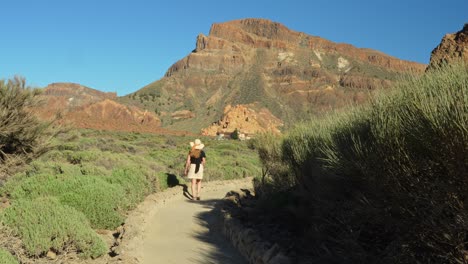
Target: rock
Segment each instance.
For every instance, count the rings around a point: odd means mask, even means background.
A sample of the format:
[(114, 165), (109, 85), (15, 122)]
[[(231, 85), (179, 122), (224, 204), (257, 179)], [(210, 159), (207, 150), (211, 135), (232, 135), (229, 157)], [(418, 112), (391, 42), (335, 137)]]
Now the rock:
[(252, 229), (248, 228), (242, 231), (242, 240), (244, 244), (249, 245), (253, 243), (254, 242), (259, 240), (259, 238), (255, 231)]
[(268, 263), (269, 264), (290, 264), (292, 263), (291, 260), (282, 253), (279, 253), (271, 259)]
[(115, 239), (113, 235), (112, 231), (103, 229), (99, 229), (95, 231), (97, 232), (106, 243), (109, 247), (115, 244)]
[(51, 260), (55, 260), (57, 256), (57, 254), (51, 250), (49, 250), (46, 255), (47, 258)]
[(116, 237), (116, 239), (121, 239), (123, 236), (125, 232), (125, 227), (122, 225), (118, 227), (117, 228), (114, 234), (114, 237)]
[(248, 254), (250, 257), (250, 259), (255, 260), (255, 263), (258, 263), (260, 261), (262, 261), (262, 257), (265, 251), (266, 247), (264, 242), (257, 240), (256, 240), (247, 246), (247, 250)]
[(468, 62), (468, 24), (467, 22), (461, 30), (452, 34), (446, 34), (442, 39), (440, 44), (432, 51), (431, 56), (430, 63), (427, 69), (429, 70), (438, 66), (440, 66), (446, 63), (450, 63), (457, 60)]
[(239, 201), (238, 197), (234, 195), (230, 195), (228, 194), (223, 200), (227, 202), (231, 205), (239, 206), (237, 205), (239, 205)]
[(269, 262), (273, 257), (273, 256), (277, 255), (280, 251), (280, 247), (275, 243), (272, 247), (265, 252), (262, 258), (262, 261), (265, 263), (269, 263)]

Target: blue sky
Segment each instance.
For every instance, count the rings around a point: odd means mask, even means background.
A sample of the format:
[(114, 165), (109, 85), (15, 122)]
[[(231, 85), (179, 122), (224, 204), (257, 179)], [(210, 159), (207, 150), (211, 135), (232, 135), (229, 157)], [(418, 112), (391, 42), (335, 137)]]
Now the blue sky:
[(428, 64), (432, 49), (436, 47), (445, 34), (459, 31), (468, 20), (468, 0), (364, 0), (360, 1), (334, 0), (295, 0), (281, 1), (267, 0), (194, 1), (92, 0), (16, 0), (3, 2), (0, 6), (0, 79), (10, 78), (16, 75), (24, 76), (30, 85), (43, 87), (52, 82), (76, 82), (98, 90), (116, 92), (121, 96), (133, 92), (154, 81), (160, 79), (171, 65), (194, 50), (196, 37), (200, 33), (208, 34), (211, 24), (245, 18), (264, 18), (279, 22), (291, 29), (338, 42), (348, 43), (358, 47), (375, 49), (399, 58)]

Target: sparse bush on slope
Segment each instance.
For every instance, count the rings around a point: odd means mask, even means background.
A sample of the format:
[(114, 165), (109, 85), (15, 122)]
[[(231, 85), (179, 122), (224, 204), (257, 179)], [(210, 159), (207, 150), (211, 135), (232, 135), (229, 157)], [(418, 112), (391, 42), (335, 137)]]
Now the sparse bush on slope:
[(288, 210), (294, 213), (302, 226), (300, 247), (317, 261), (347, 263), (413, 263), (417, 261), (424, 263), (464, 263), (468, 225), (468, 214), (464, 205), (468, 183), (468, 67), (464, 64), (451, 66), (400, 82), (392, 92), (375, 98), (370, 105), (350, 111), (300, 125), (284, 138), (282, 145), (282, 159), (293, 172), (300, 205)]
[(40, 90), (34, 90), (26, 86), (25, 79), (16, 76), (13, 80), (0, 80), (0, 183), (17, 170), (16, 169), (27, 161), (41, 154), (45, 149), (47, 138), (45, 132), (49, 125), (39, 121), (30, 111), (31, 107), (38, 104), (37, 96)]

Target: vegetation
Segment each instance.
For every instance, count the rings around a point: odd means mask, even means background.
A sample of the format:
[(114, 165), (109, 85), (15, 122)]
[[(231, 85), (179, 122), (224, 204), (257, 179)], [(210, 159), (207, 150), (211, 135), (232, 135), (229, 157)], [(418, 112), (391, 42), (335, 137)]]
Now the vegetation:
[[(126, 214), (149, 194), (166, 188), (185, 184), (185, 178), (181, 177), (189, 147), (189, 143), (194, 138), (121, 132), (111, 132), (88, 130), (76, 130), (58, 134), (52, 141), (52, 149), (34, 160), (22, 171), (9, 178), (5, 185), (0, 189), (0, 196), (10, 200), (11, 206), (0, 212), (3, 224), (21, 239), (28, 255), (43, 257), (50, 249), (59, 254), (69, 251), (76, 251), (83, 257), (96, 257), (106, 253), (108, 246), (99, 237), (94, 230), (99, 229), (113, 230), (124, 223)], [(247, 147), (244, 142), (232, 141), (217, 141), (203, 138), (208, 159), (205, 180), (217, 180), (230, 179), (255, 175), (259, 170), (255, 152)]]
[(12, 227), (15, 232), (23, 238), (24, 245), (27, 251), (35, 256), (39, 256), (49, 251), (49, 249), (59, 253), (65, 250), (72, 248), (84, 256), (96, 257), (104, 254), (107, 250), (107, 246), (91, 228), (89, 222), (83, 214), (68, 206), (60, 204), (58, 200), (44, 197), (31, 200), (24, 199), (16, 201), (14, 205), (5, 210), (4, 217), (5, 224)]
[(0, 248), (0, 263), (7, 264), (19, 264), (19, 263), (9, 252), (5, 250)]
[(5, 179), (28, 161), (44, 152), (47, 144), (47, 132), (48, 124), (41, 123), (35, 116), (31, 114), (29, 109), (39, 103), (37, 96), (40, 90), (34, 90), (26, 85), (25, 79), (16, 76), (13, 80), (0, 80), (0, 185)]
[[(376, 96), (369, 105), (298, 125), (278, 143), (272, 143), (273, 139), (266, 136), (259, 138), (256, 144), (264, 167), (265, 179), (256, 181), (256, 188), (264, 204), (276, 203), (275, 213), (281, 212), (289, 216), (289, 228), (301, 238), (293, 248), (308, 256), (311, 262), (326, 263), (465, 263), (466, 239), (468, 232), (468, 213), (464, 205), (468, 186), (467, 176), (468, 152), (468, 68), (465, 63), (432, 71), (421, 77), (412, 77), (400, 82), (392, 92)], [(282, 197), (289, 202), (282, 204), (274, 197)]]

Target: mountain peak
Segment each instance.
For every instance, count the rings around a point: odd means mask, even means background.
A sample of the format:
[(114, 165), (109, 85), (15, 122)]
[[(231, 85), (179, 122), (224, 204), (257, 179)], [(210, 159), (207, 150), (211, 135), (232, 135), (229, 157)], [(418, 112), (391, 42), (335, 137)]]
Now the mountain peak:
[[(172, 65), (161, 80), (148, 85), (126, 98), (136, 105), (149, 109), (161, 114), (163, 126), (175, 129), (189, 129), (194, 132), (206, 128), (203, 133), (211, 134), (219, 130), (227, 132), (235, 128), (249, 131), (260, 131), (267, 126), (256, 121), (261, 119), (278, 120), (278, 124), (290, 125), (303, 116), (313, 113), (321, 114), (329, 110), (364, 101), (369, 90), (389, 87), (401, 75), (409, 72), (422, 73), (427, 65), (402, 60), (371, 49), (357, 48), (350, 44), (338, 43), (292, 30), (279, 23), (264, 19), (249, 18), (213, 24), (208, 35), (198, 34), (196, 41), (196, 48), (187, 56)], [(189, 118), (177, 118), (180, 111), (191, 113)], [(229, 104), (231, 111), (223, 111)], [(270, 115), (259, 115), (267, 110)], [(246, 109), (236, 108), (245, 105)]]

